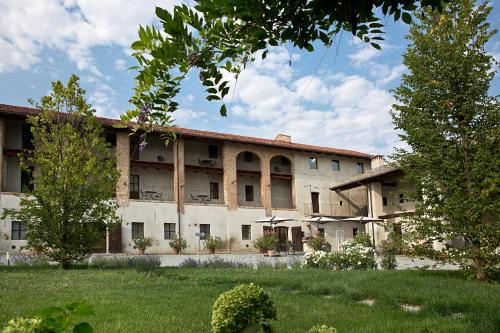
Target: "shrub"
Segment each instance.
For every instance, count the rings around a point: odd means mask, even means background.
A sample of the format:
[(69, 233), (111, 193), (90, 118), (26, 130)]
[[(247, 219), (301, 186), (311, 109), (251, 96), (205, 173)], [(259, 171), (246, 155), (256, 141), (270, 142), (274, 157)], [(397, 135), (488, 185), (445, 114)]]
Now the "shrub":
[(220, 237), (215, 236), (211, 236), (207, 238), (206, 238), (204, 242), (204, 245), (205, 249), (209, 250), (210, 253), (215, 253), (215, 251), (222, 248), (222, 242)]
[(360, 270), (374, 269), (376, 268), (375, 251), (373, 248), (365, 246), (360, 243), (348, 243), (343, 245), (343, 249), (342, 254), (344, 263), (347, 263), (347, 269), (362, 269)]
[(38, 256), (22, 255), (18, 255), (20, 256), (14, 256), (10, 259), (11, 265), (15, 266), (16, 267), (36, 267), (41, 268), (50, 266), (50, 258), (46, 256), (42, 255)]
[(370, 235), (369, 235), (365, 233), (360, 233), (355, 236), (354, 237), (352, 243), (362, 245), (366, 247), (372, 247), (371, 242)]
[(261, 253), (271, 250), (271, 251), (276, 249), (276, 237), (273, 235), (267, 235), (260, 238), (259, 238), (253, 242), (254, 247), (258, 249)]
[(241, 332), (248, 328), (254, 328), (255, 332), (262, 328), (268, 331), (270, 328), (269, 320), (277, 319), (276, 310), (271, 299), (264, 289), (251, 283), (240, 285), (220, 295), (215, 302), (213, 308), (211, 324), (213, 333), (236, 333)]
[(174, 250), (175, 253), (180, 253), (181, 251), (187, 247), (187, 241), (177, 235), (169, 242), (170, 247)]
[(312, 327), (307, 333), (336, 333), (336, 329), (325, 325), (316, 325)]
[(149, 237), (140, 237), (133, 240), (134, 244), (134, 248), (144, 251), (144, 250), (153, 245), (153, 238)]
[(89, 262), (89, 266), (92, 267), (104, 269), (111, 268), (130, 268), (147, 269), (160, 267), (161, 261), (160, 256), (156, 255), (134, 256), (102, 256), (94, 256)]
[(327, 251), (327, 252), (331, 251), (331, 244), (329, 244), (323, 236), (317, 236), (308, 240), (308, 246), (312, 248), (315, 251)]
[(400, 244), (394, 240), (394, 233), (390, 233), (388, 239), (381, 242), (383, 251), (383, 254), (381, 263), (381, 267), (386, 270), (391, 270), (396, 269), (397, 265), (396, 260), (396, 255), (400, 250)]
[(305, 254), (302, 261), (302, 267), (307, 268), (311, 268), (334, 269), (338, 270), (355, 269), (363, 270), (376, 269), (375, 252), (372, 248), (357, 244), (349, 243), (344, 245), (343, 246), (343, 251), (330, 252), (320, 251)]
[(40, 311), (35, 318), (17, 318), (9, 321), (7, 326), (0, 332), (5, 333), (63, 333), (67, 332), (80, 333), (92, 333), (93, 329), (91, 325), (86, 322), (82, 322), (76, 321), (77, 317), (91, 316), (95, 315), (90, 305), (84, 302), (74, 302), (61, 307), (49, 307)]

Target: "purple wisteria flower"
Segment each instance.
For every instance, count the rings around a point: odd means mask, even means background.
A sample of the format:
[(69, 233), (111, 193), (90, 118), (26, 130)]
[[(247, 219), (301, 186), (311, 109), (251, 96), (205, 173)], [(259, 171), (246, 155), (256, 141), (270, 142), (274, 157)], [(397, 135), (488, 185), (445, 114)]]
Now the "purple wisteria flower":
[(146, 133), (142, 133), (144, 134), (141, 134), (140, 138), (140, 142), (138, 147), (139, 151), (141, 151), (142, 152), (145, 148), (147, 144), (146, 137)]
[(146, 106), (142, 105), (144, 106), (141, 106), (139, 115), (138, 116), (138, 122), (141, 124), (145, 123), (149, 120), (150, 112), (150, 108)]

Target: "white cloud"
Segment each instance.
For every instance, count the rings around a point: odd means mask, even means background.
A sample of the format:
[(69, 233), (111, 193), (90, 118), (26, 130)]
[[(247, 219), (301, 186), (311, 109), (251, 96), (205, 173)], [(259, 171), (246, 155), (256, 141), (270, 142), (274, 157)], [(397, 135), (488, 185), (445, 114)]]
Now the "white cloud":
[(192, 126), (191, 125), (191, 121), (192, 122), (206, 116), (206, 112), (201, 111), (199, 112), (190, 109), (178, 108), (180, 109), (176, 110), (174, 116), (175, 120), (175, 124), (177, 125), (189, 127), (194, 127)]
[(361, 76), (353, 75), (324, 73), (320, 76), (306, 76), (290, 81), (281, 81), (272, 72), (264, 73), (251, 66), (240, 75), (231, 110), (234, 116), (245, 119), (244, 124), (234, 125), (234, 129), (245, 134), (262, 136), (272, 138), (278, 133), (286, 133), (291, 135), (294, 142), (300, 142), (353, 149), (371, 153), (388, 153), (399, 141), (392, 124), (389, 111), (394, 100), (388, 91), (382, 88), (375, 82)]
[(115, 0), (100, 1), (96, 0), (73, 0), (69, 1), (47, 0), (41, 1), (19, 0), (14, 1), (6, 0), (0, 0), (0, 68), (0, 72), (12, 71), (18, 69), (28, 69), (33, 65), (41, 61), (40, 54), (45, 49), (55, 49), (65, 53), (77, 66), (79, 70), (87, 70), (94, 75), (100, 76), (101, 74), (95, 63), (92, 53), (92, 48), (101, 45), (117, 45), (126, 48), (136, 39), (138, 24), (150, 24), (155, 18), (154, 8), (157, 3), (169, 9), (174, 5), (172, 1), (158, 1), (130, 0), (126, 2)]
[(88, 94), (88, 101), (96, 110), (96, 114), (99, 116), (114, 118), (118, 117), (121, 112), (114, 107), (115, 103), (116, 93), (108, 84), (103, 83), (99, 81), (96, 81), (94, 90)]
[(115, 66), (119, 71), (123, 71), (126, 70), (126, 63), (124, 59), (117, 59), (115, 62)]

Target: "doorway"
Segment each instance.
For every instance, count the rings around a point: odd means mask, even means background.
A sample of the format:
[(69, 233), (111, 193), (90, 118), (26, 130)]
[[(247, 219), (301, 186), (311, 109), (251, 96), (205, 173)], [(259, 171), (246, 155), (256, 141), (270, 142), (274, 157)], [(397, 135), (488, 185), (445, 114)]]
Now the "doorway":
[(337, 246), (337, 250), (341, 250), (341, 244), (345, 241), (344, 230), (336, 230), (336, 236)]
[(312, 211), (312, 213), (319, 213), (319, 192), (311, 192)]

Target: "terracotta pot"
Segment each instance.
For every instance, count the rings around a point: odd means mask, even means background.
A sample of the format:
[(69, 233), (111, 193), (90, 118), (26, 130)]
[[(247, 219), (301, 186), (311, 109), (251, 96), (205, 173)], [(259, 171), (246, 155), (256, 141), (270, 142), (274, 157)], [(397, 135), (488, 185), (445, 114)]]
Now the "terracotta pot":
[(211, 254), (215, 254), (216, 250), (214, 249), (209, 249), (209, 253)]
[(265, 254), (267, 251), (267, 249), (261, 248), (259, 250), (260, 253)]
[(173, 249), (173, 253), (177, 255), (178, 253), (179, 255), (180, 250), (177, 248), (173, 248), (172, 251)]
[(268, 251), (268, 256), (275, 256), (276, 255), (276, 251), (274, 250), (268, 250), (267, 253)]
[(138, 248), (138, 251), (140, 255), (144, 255), (145, 253), (145, 249), (143, 248)]

